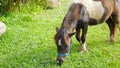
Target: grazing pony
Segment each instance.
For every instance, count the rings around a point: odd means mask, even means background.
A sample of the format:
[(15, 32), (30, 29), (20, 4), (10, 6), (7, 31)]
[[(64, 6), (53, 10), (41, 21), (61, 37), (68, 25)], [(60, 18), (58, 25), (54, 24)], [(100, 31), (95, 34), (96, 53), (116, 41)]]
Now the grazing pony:
[[(75, 33), (76, 35), (76, 39), (81, 43), (82, 47), (80, 51), (82, 53), (86, 51), (86, 36), (88, 28), (88, 25), (94, 25), (99, 24), (103, 22), (106, 22), (108, 24), (110, 31), (110, 39), (108, 39), (112, 42), (115, 41), (118, 33), (118, 29), (120, 29), (120, 0), (75, 0), (75, 2), (71, 4), (71, 5), (66, 15), (63, 20), (62, 24), (60, 28), (56, 28), (57, 33), (56, 33), (54, 38), (55, 40), (55, 42), (57, 46), (58, 55), (57, 60), (58, 65), (60, 65), (61, 66), (64, 61), (70, 50), (72, 40), (71, 38)], [(82, 30), (82, 34), (80, 38), (80, 35), (80, 30)], [(73, 32), (74, 29), (76, 29), (76, 32)]]

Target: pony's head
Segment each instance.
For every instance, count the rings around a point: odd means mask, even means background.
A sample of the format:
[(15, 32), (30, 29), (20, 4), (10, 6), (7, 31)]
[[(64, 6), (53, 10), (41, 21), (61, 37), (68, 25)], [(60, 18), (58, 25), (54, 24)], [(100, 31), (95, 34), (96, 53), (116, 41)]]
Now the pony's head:
[(71, 44), (71, 37), (76, 33), (69, 33), (66, 28), (62, 27), (59, 29), (60, 28), (56, 28), (57, 34), (56, 32), (54, 39), (55, 37), (55, 42), (57, 46), (57, 50), (58, 54), (57, 59), (57, 64), (61, 66), (64, 61), (65, 61), (66, 57), (68, 54), (70, 50)]

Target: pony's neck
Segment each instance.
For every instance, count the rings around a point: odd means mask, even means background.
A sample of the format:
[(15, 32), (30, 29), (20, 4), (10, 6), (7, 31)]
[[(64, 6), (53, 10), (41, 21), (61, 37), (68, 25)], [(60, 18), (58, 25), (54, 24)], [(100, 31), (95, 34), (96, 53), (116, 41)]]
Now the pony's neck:
[(79, 10), (80, 12), (80, 5), (75, 3), (71, 4), (71, 5), (63, 21), (62, 26), (63, 27), (65, 27), (71, 34), (73, 32), (74, 28), (75, 28), (77, 23), (80, 18), (79, 14), (80, 16)]
[(77, 23), (77, 19), (69, 20), (65, 19), (67, 20), (64, 19), (63, 23), (61, 27), (62, 27), (66, 28), (68, 32), (72, 33), (74, 29), (75, 28)]

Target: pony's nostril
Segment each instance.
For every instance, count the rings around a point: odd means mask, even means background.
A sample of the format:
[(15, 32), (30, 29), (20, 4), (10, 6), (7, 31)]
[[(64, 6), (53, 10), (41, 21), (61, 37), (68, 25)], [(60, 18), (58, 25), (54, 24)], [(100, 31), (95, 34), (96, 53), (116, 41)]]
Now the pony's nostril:
[(59, 61), (57, 61), (57, 63), (60, 67), (61, 66), (63, 62)]
[(58, 56), (57, 61), (57, 63), (60, 67), (62, 65), (65, 60), (65, 57), (61, 56)]

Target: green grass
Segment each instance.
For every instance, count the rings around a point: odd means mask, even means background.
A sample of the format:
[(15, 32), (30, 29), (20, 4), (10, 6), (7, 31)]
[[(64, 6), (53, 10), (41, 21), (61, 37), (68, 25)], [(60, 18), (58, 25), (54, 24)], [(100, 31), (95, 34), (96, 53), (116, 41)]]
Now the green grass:
[[(14, 11), (16, 12), (11, 13), (6, 16), (4, 16), (0, 17), (0, 20), (4, 21), (7, 27), (7, 31), (6, 32), (0, 39), (0, 68), (59, 68), (56, 63), (57, 52), (55, 43), (54, 42), (54, 34), (56, 33), (55, 28), (60, 26), (64, 16), (65, 16), (66, 13), (69, 5), (68, 2), (70, 0), (62, 0), (61, 6), (60, 6), (57, 8), (45, 10), (40, 10), (36, 7), (38, 9), (31, 9), (30, 11), (26, 11), (25, 7), (24, 10), (20, 12)], [(76, 40), (74, 36), (73, 37), (73, 42), (71, 51), (69, 56), (67, 56), (67, 58), (65, 62), (62, 66), (62, 68), (119, 68), (120, 66), (120, 44), (119, 39), (120, 41), (120, 34), (117, 41), (112, 43), (108, 42), (109, 36), (109, 30), (106, 23), (104, 23), (99, 25), (93, 26), (89, 26), (89, 29), (87, 35), (87, 46), (88, 52), (84, 53), (85, 54), (81, 54), (77, 51), (79, 50), (81, 46), (80, 45)]]

